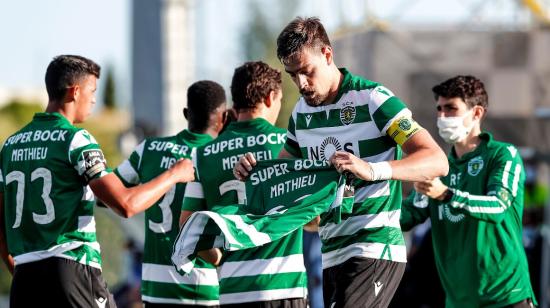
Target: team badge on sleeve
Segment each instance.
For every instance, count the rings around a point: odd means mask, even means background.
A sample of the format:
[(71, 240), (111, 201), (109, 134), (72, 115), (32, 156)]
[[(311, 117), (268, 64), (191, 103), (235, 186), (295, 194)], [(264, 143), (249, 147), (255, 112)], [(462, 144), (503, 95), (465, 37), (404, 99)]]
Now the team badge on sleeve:
[(422, 128), (417, 122), (413, 120), (411, 116), (403, 116), (393, 121), (389, 127), (387, 133), (397, 144), (402, 145), (408, 140), (416, 133)]
[(82, 171), (87, 181), (91, 181), (94, 177), (102, 172), (106, 171), (106, 161), (103, 154), (101, 150), (97, 149), (93, 149), (89, 150), (86, 150), (82, 152), (84, 167)]

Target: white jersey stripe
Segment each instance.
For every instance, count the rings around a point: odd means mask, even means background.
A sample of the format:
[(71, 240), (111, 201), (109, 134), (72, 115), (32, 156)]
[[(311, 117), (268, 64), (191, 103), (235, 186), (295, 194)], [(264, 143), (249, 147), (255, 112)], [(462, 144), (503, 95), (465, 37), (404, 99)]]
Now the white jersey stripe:
[(521, 171), (521, 165), (519, 164), (517, 164), (514, 172), (514, 176), (512, 184), (512, 195), (515, 197), (517, 193)]
[(120, 175), (127, 183), (134, 184), (134, 185), (139, 184), (140, 180), (139, 175), (135, 169), (132, 166), (128, 160), (124, 160), (117, 168), (117, 169)]
[(354, 203), (362, 203), (366, 200), (370, 198), (374, 198), (384, 196), (389, 196), (391, 192), (390, 193), (390, 188), (389, 181), (383, 181), (383, 182), (372, 184), (371, 185), (359, 188), (355, 193), (355, 198)]
[(353, 216), (337, 224), (333, 223), (329, 223), (319, 228), (319, 234), (322, 240), (327, 240), (339, 236), (352, 235), (364, 229), (386, 227), (400, 228), (400, 222), (399, 222), (401, 210), (394, 210), (396, 211), (383, 212), (376, 214), (370, 214)]
[[(343, 248), (327, 252), (322, 254), (323, 269), (325, 269), (340, 264), (353, 257), (364, 257), (368, 258), (389, 260), (389, 256), (391, 255), (391, 261), (400, 262), (406, 262), (407, 258), (407, 253), (405, 245), (392, 245), (381, 243), (362, 243), (354, 243)], [(385, 256), (381, 256), (383, 252)]]
[(245, 233), (256, 246), (260, 246), (271, 241), (271, 239), (268, 234), (260, 232), (252, 225), (245, 223), (239, 215), (224, 215), (225, 218), (235, 223), (236, 227)]
[(78, 219), (78, 232), (96, 232), (96, 225), (94, 216), (79, 216)]
[(505, 188), (509, 188), (508, 181), (509, 174), (511, 167), (512, 161), (507, 161), (505, 165), (505, 166), (502, 178), (502, 183)]
[(261, 259), (242, 261), (226, 262), (221, 266), (219, 274), (220, 279), (231, 277), (253, 276), (265, 274), (273, 274), (297, 272), (305, 272), (304, 262), (302, 254), (297, 254), (281, 257), (277, 257), (269, 259)]
[(202, 184), (199, 182), (190, 182), (186, 184), (185, 193), (185, 198), (191, 198), (204, 199), (204, 194)]
[(291, 298), (305, 298), (307, 295), (307, 288), (299, 288), (280, 289), (257, 291), (242, 292), (234, 293), (220, 294), (220, 305), (228, 304), (250, 302), (270, 301), (275, 300)]
[(213, 268), (200, 268), (194, 267), (190, 274), (182, 275), (179, 274), (172, 265), (163, 265), (148, 263), (142, 263), (142, 280), (157, 282), (182, 284), (193, 285), (203, 285), (218, 286), (217, 270)]
[(194, 299), (196, 300), (189, 299), (185, 299), (165, 298), (142, 295), (142, 300), (145, 301), (152, 303), (175, 304), (191, 305), (210, 306), (215, 306), (219, 305), (219, 301), (215, 300), (202, 300)]

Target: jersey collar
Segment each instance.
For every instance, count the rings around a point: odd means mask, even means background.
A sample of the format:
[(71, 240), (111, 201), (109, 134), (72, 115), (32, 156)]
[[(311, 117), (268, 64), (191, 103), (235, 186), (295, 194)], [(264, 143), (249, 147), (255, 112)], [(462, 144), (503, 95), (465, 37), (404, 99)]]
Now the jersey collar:
[(338, 102), (344, 93), (345, 93), (349, 90), (351, 82), (353, 75), (345, 68), (339, 68), (339, 70), (343, 75), (343, 79), (338, 91), (337, 95), (334, 100), (333, 103), (334, 104)]
[(271, 125), (266, 119), (259, 117), (260, 118), (255, 118), (250, 120), (242, 121), (237, 121), (230, 123), (227, 129), (227, 130), (240, 129), (244, 129), (253, 127), (257, 127), (267, 125), (271, 126)]
[(196, 144), (201, 145), (210, 141), (214, 139), (213, 137), (208, 134), (203, 134), (191, 132), (190, 130), (186, 129), (177, 134), (177, 138), (191, 144)]
[(72, 124), (63, 115), (57, 112), (50, 112), (52, 113), (44, 112), (38, 112), (40, 113), (35, 113), (33, 120), (43, 121), (47, 121), (56, 120), (64, 122), (68, 124)]
[(485, 151), (489, 144), (493, 142), (493, 137), (491, 133), (484, 131), (478, 136), (481, 139), (480, 143), (473, 151), (466, 153), (460, 158), (457, 157), (454, 146), (451, 149), (450, 154), (448, 158), (450, 162), (455, 162), (459, 163), (461, 162), (468, 161), (472, 158), (476, 156), (480, 155)]

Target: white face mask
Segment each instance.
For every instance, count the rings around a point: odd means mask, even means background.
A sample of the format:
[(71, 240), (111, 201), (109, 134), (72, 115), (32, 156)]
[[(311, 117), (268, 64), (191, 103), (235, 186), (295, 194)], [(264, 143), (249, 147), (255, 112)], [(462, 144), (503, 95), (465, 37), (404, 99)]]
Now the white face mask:
[(470, 110), (462, 116), (454, 117), (437, 117), (437, 126), (439, 130), (439, 135), (443, 138), (445, 142), (449, 144), (454, 144), (463, 141), (470, 132), (474, 125), (475, 121), (473, 121), (469, 127), (464, 127), (464, 119), (470, 114), (472, 110)]

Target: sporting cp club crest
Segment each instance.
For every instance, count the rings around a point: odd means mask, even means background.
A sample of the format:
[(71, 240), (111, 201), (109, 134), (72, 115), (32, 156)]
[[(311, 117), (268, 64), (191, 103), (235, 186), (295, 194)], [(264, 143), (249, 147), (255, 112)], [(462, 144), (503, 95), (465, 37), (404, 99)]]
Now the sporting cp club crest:
[(342, 124), (347, 125), (352, 124), (354, 120), (356, 115), (356, 111), (355, 107), (352, 102), (347, 102), (343, 104), (345, 105), (344, 106), (340, 111), (340, 119), (342, 123)]
[(479, 156), (472, 158), (468, 163), (468, 174), (472, 176), (477, 176), (480, 172), (482, 169), (484, 165), (484, 162), (481, 156)]
[(323, 141), (320, 147), (320, 159), (322, 160), (326, 160), (330, 159), (335, 152), (338, 151), (342, 150), (342, 147), (338, 140), (334, 137), (328, 137), (323, 140)]
[(412, 125), (410, 119), (409, 119), (405, 117), (400, 119), (399, 118), (398, 125), (401, 130), (406, 132), (407, 131), (410, 129), (411, 129)]

